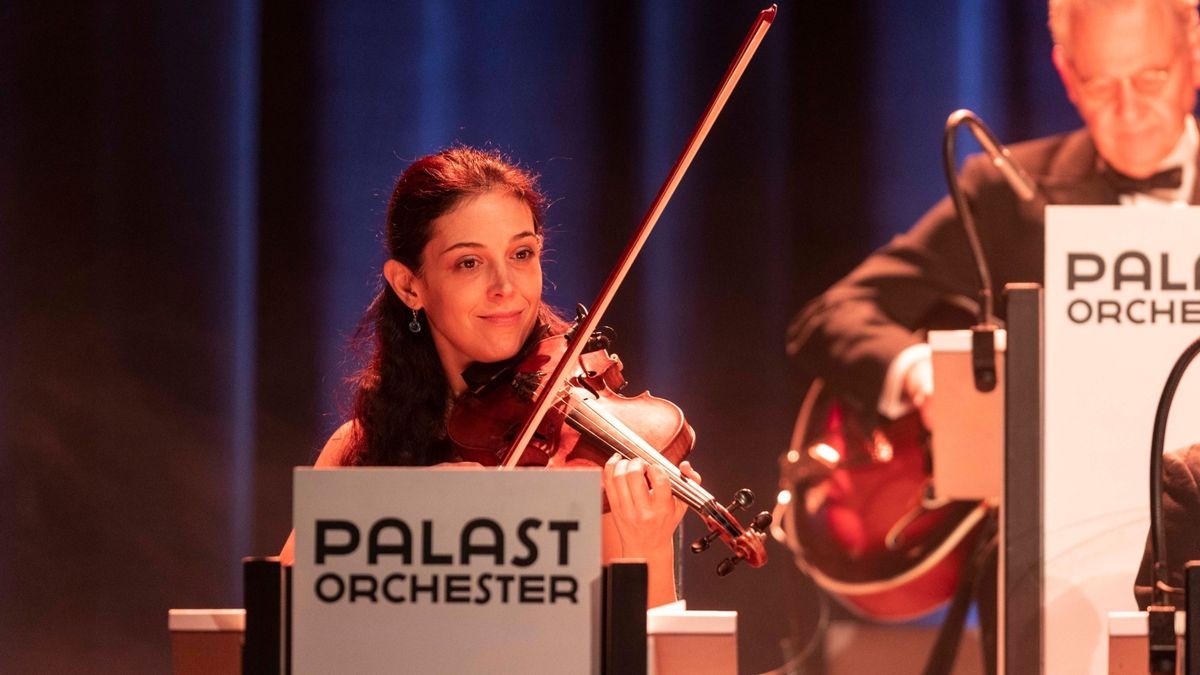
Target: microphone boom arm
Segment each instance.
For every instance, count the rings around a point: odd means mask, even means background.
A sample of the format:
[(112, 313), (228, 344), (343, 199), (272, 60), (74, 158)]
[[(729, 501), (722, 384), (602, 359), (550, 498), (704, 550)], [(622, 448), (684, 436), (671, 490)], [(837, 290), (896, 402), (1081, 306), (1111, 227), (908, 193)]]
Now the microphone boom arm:
[(943, 155), (945, 175), (948, 188), (968, 242), (979, 276), (980, 285), (978, 321), (972, 328), (972, 368), (975, 387), (980, 392), (994, 391), (998, 381), (996, 365), (994, 335), (998, 324), (994, 312), (994, 300), (991, 276), (968, 203), (958, 179), (955, 148), (956, 130), (965, 122), (991, 159), (993, 164), (1022, 200), (1031, 200), (1038, 194), (1032, 180), (1011, 158), (1007, 149), (1002, 146), (978, 116), (968, 109), (958, 109), (947, 118), (943, 139)]

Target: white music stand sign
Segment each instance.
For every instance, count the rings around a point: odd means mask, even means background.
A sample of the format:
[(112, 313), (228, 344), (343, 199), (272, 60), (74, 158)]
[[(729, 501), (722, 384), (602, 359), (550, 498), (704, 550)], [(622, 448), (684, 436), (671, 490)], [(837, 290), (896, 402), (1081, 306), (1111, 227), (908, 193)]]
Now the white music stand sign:
[[(1148, 527), (1148, 480), (1150, 439), (1157, 401), (1174, 360), (1200, 332), (1200, 209), (1189, 207), (1050, 206), (1046, 212), (1045, 304), (1044, 617), (1047, 672), (1107, 673), (1105, 617), (1109, 611), (1134, 609), (1133, 580), (1144, 550)], [(1185, 378), (1177, 395), (1167, 437), (1168, 450), (1200, 441), (1200, 378)]]
[(432, 673), (505, 672), (597, 673), (599, 658), (601, 480), (598, 469), (575, 471), (399, 468), (297, 469), (294, 480), (295, 563), (292, 584), (292, 667), (295, 674), (342, 672), (369, 673), (419, 672)]

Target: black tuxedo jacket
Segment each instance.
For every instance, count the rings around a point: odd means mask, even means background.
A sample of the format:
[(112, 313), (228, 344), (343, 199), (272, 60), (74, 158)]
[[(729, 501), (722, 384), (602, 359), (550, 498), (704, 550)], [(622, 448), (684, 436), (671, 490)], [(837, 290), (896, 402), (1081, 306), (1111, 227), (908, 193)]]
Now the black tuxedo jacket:
[[(874, 414), (888, 365), (905, 348), (922, 340), (922, 329), (966, 327), (977, 312), (980, 281), (967, 241), (949, 196), (929, 210), (908, 233), (898, 236), (804, 308), (789, 327), (788, 353), (803, 373), (826, 380), (826, 384), (863, 413)], [(1044, 234), (1043, 210), (1046, 204), (1118, 204), (1118, 193), (1099, 173), (1096, 149), (1085, 129), (1010, 146), (1015, 160), (1041, 185), (1043, 197), (1033, 202), (1021, 202), (985, 156), (974, 156), (966, 162), (961, 176), (964, 192), (974, 216), (984, 254), (991, 268), (998, 318), (1004, 319), (1004, 304), (998, 294), (1008, 282), (1043, 282)]]
[[(803, 309), (789, 327), (788, 352), (802, 371), (825, 380), (825, 384), (865, 415), (874, 417), (887, 367), (903, 349), (922, 340), (924, 328), (966, 327), (977, 315), (979, 276), (951, 200), (948, 196), (928, 211), (910, 231), (897, 237)], [(997, 291), (1010, 282), (1043, 282), (1044, 248), (1044, 207), (1048, 204), (1119, 204), (1117, 191), (1099, 174), (1097, 152), (1086, 130), (1078, 131), (1010, 146), (1014, 158), (1042, 187), (1042, 199), (1023, 203), (985, 157), (975, 156), (964, 165), (962, 182)], [(1166, 455), (1165, 510), (1169, 562), (1178, 586), (1184, 561), (1200, 557), (1200, 493), (1196, 490), (1200, 471), (1200, 445)], [(1138, 576), (1136, 593), (1141, 604), (1149, 600), (1149, 551)], [(997, 314), (1004, 319), (1004, 304), (997, 295)]]

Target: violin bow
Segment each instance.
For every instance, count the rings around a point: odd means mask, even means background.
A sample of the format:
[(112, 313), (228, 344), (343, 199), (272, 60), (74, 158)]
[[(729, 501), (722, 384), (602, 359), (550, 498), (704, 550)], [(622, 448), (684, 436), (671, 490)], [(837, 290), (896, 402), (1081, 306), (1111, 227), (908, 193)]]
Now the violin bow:
[(605, 312), (693, 160), (776, 16), (778, 5), (773, 5), (759, 13), (693, 133), (652, 203), (650, 208), (586, 315), (580, 318), (564, 355), (540, 391), (533, 408), (532, 414), (528, 417), (501, 464), (505, 468), (512, 468), (516, 466), (549, 409), (558, 398), (556, 394), (564, 385), (573, 364), (578, 361), (590, 336), (597, 328)]

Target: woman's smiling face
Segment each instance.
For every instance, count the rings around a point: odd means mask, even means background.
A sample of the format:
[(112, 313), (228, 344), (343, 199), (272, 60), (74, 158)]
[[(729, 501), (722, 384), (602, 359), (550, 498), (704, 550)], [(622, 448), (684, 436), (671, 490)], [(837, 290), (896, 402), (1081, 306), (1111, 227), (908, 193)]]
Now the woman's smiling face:
[(509, 192), (492, 191), (467, 199), (432, 222), (433, 234), (422, 253), (420, 273), (412, 276), (409, 284), (416, 302), (397, 291), (410, 307), (423, 309), (441, 362), (452, 382), (458, 380), (462, 371), (472, 362), (498, 362), (516, 355), (535, 325), (541, 300), (542, 274), (540, 259), (542, 239), (535, 231), (533, 215), (526, 202)]

